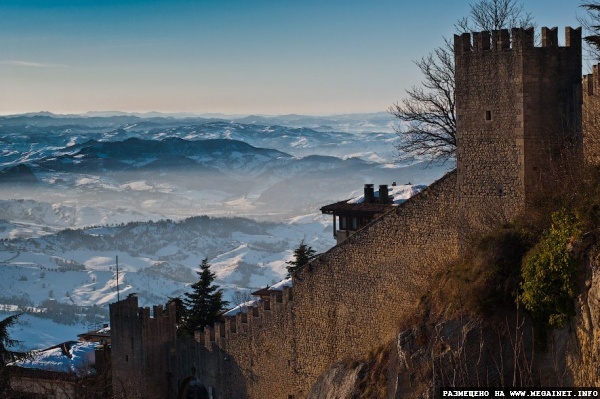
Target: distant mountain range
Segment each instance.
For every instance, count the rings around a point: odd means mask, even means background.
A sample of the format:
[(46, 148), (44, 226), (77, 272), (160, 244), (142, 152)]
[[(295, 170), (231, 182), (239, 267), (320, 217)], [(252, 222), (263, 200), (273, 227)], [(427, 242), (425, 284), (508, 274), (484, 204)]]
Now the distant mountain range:
[[(275, 149), (296, 156), (302, 156), (315, 154), (341, 157), (356, 156), (369, 160), (393, 162), (395, 154), (394, 143), (398, 138), (387, 126), (375, 119), (357, 119), (350, 122), (341, 119), (339, 129), (331, 127), (325, 131), (303, 126), (296, 127), (286, 125), (276, 117), (270, 118), (270, 125), (264, 116), (259, 118), (265, 124), (249, 123), (213, 119), (193, 118), (178, 119), (161, 117), (141, 118), (135, 116), (95, 117), (32, 115), (26, 116), (16, 116), (0, 117), (0, 147), (2, 158), (0, 167), (50, 155), (56, 150), (93, 140), (100, 142), (111, 141), (122, 141), (128, 138), (139, 138), (149, 140), (158, 140), (173, 137), (189, 140), (224, 139), (239, 140), (256, 147)], [(313, 126), (323, 126), (320, 122), (333, 122), (311, 117), (306, 117), (314, 121)]]
[[(129, 221), (139, 220), (137, 215), (142, 214), (151, 219), (184, 217), (206, 213), (212, 215), (238, 215), (264, 218), (289, 217), (317, 210), (324, 204), (350, 196), (365, 183), (389, 183), (393, 181), (426, 184), (440, 176), (445, 167), (439, 165), (426, 169), (428, 162), (415, 160), (412, 165), (397, 165), (393, 163), (396, 134), (392, 133), (376, 133), (321, 132), (308, 128), (295, 128), (276, 125), (271, 126), (220, 121), (205, 121), (201, 124), (181, 124), (190, 121), (172, 118), (140, 118), (135, 116), (96, 117), (29, 115), (0, 118), (0, 190), (4, 192), (0, 198), (30, 199), (45, 198), (56, 204), (77, 202), (81, 208), (95, 208), (103, 220), (114, 220), (119, 215)], [(302, 116), (287, 116), (291, 120), (302, 120)]]
[(28, 124), (33, 126), (44, 127), (73, 125), (94, 126), (121, 125), (143, 122), (155, 124), (175, 123), (179, 125), (188, 124), (200, 124), (218, 121), (271, 126), (276, 125), (288, 127), (298, 127), (309, 128), (322, 131), (355, 132), (393, 132), (393, 127), (396, 122), (388, 112), (344, 114), (323, 116), (313, 116), (292, 114), (286, 115), (230, 115), (214, 113), (210, 114), (149, 112), (145, 113), (131, 113), (115, 111), (105, 111), (103, 112), (89, 112), (83, 115), (69, 114), (55, 114), (48, 112), (39, 112), (4, 116), (0, 116), (0, 125), (11, 126)]
[(361, 195), (364, 183), (383, 184), (430, 184), (453, 166), (415, 159), (402, 165), (394, 163), (397, 136), (390, 127), (388, 114), (344, 115), (317, 118), (298, 115), (227, 118), (216, 114), (206, 118), (187, 115), (88, 114), (84, 116), (43, 113), (0, 117), (0, 273), (0, 312), (24, 303), (37, 307), (51, 299), (66, 305), (103, 306), (117, 298), (115, 256), (119, 256), (121, 268), (120, 287), (123, 293), (137, 292), (144, 304), (164, 303), (167, 297), (183, 293), (196, 277), (194, 271), (203, 257), (208, 257), (229, 298), (236, 292), (245, 292), (272, 283), (285, 276), (285, 262), (302, 239), (320, 253), (334, 245), (330, 218), (319, 214), (320, 206)]
[[(88, 306), (107, 303), (116, 295), (116, 275), (115, 256), (119, 255), (121, 267), (121, 289), (124, 293), (137, 292), (145, 303), (160, 302), (170, 295), (181, 294), (197, 277), (193, 271), (205, 257), (210, 259), (220, 284), (227, 289), (229, 297), (234, 289), (256, 289), (278, 281), (286, 275), (285, 262), (305, 235), (311, 234), (305, 241), (320, 252), (327, 250), (334, 242), (325, 218), (311, 218), (303, 223), (285, 223), (259, 222), (242, 218), (211, 218), (204, 216), (177, 221), (135, 222), (110, 226), (91, 227), (84, 229), (67, 229), (40, 237), (3, 239), (0, 243), (0, 268), (4, 269), (0, 292), (20, 297), (27, 296), (36, 304), (51, 296), (67, 302), (77, 299), (76, 304)], [(84, 279), (66, 287), (62, 286), (60, 273), (76, 273), (73, 278)], [(92, 274), (96, 275), (95, 281), (91, 281)]]

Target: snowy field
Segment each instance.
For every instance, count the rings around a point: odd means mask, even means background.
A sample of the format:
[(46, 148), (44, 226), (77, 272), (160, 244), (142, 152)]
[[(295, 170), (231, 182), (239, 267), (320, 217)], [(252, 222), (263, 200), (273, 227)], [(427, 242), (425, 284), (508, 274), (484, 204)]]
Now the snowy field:
[[(252, 291), (278, 282), (286, 277), (286, 263), (302, 239), (320, 254), (335, 245), (331, 217), (319, 214), (320, 206), (354, 197), (360, 203), (363, 184), (399, 184), (398, 191), (403, 184), (426, 185), (441, 177), (453, 165), (432, 165), (418, 160), (401, 164), (394, 163), (394, 143), (397, 138), (383, 114), (328, 118), (244, 118), (237, 121), (190, 119), (183, 123), (175, 119), (106, 118), (0, 117), (4, 129), (0, 137), (0, 317), (27, 310), (10, 332), (14, 338), (23, 341), (21, 349), (41, 348), (76, 339), (76, 335), (107, 323), (108, 304), (127, 294), (137, 293), (142, 307), (165, 303), (169, 297), (183, 295), (197, 279), (196, 271), (203, 258), (207, 258), (232, 307)], [(406, 197), (414, 194), (412, 187), (401, 194)], [(119, 260), (118, 286), (115, 257)]]

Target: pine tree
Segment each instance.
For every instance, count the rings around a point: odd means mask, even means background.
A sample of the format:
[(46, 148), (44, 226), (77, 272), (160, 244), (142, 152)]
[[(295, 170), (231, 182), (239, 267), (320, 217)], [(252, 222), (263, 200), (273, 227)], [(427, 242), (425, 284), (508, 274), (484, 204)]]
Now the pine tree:
[(308, 263), (317, 256), (316, 251), (312, 247), (305, 244), (304, 240), (303, 238), (299, 246), (299, 247), (294, 250), (294, 260), (285, 262), (290, 266), (287, 266), (288, 276), (292, 275), (296, 271), (300, 268)]
[(9, 348), (18, 344), (18, 341), (10, 339), (8, 332), (8, 328), (15, 324), (20, 316), (20, 314), (10, 316), (0, 321), (0, 364), (4, 364), (4, 361), (11, 361), (12, 353)]
[(213, 284), (215, 277), (214, 272), (210, 271), (210, 266), (208, 259), (204, 259), (198, 272), (199, 277), (199, 281), (191, 286), (192, 292), (184, 294), (183, 302), (186, 308), (187, 318), (181, 329), (183, 334), (193, 334), (195, 330), (199, 329), (201, 330), (206, 326), (212, 325), (219, 320), (221, 311), (227, 306), (228, 302), (222, 299), (223, 291)]
[(19, 344), (19, 341), (10, 338), (8, 331), (8, 328), (16, 323), (21, 314), (16, 314), (0, 320), (0, 397), (4, 397), (9, 388), (8, 384), (9, 380), (6, 374), (6, 364), (17, 359), (28, 356), (28, 353), (10, 351), (10, 348)]

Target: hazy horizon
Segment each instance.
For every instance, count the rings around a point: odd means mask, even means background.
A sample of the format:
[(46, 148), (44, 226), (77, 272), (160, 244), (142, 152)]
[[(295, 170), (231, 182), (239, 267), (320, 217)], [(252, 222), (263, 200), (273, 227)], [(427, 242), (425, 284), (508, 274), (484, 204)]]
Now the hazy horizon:
[[(385, 112), (389, 106), (403, 98), (405, 90), (421, 82), (421, 76), (413, 61), (428, 54), (454, 33), (454, 23), (469, 12), (469, 1), (448, 3), (441, 1), (418, 2), (338, 0), (293, 2), (226, 0), (222, 1), (156, 0), (152, 1), (130, 0), (84, 0), (80, 1), (0, 0), (3, 23), (0, 27), (0, 113), (19, 114), (44, 110), (60, 114), (80, 114), (89, 111), (122, 110), (128, 112), (192, 112), (248, 115), (255, 114), (282, 115), (289, 114), (320, 115)], [(559, 26), (559, 42), (564, 43), (564, 26), (577, 26), (578, 5), (560, 0), (528, 0), (525, 4), (539, 26)]]
[(388, 110), (369, 112), (362, 112), (328, 113), (330, 114), (318, 113), (283, 113), (279, 114), (259, 113), (249, 113), (243, 114), (212, 112), (204, 112), (200, 111), (194, 112), (177, 111), (167, 112), (151, 110), (147, 111), (132, 111), (110, 110), (91, 110), (75, 113), (61, 113), (44, 110), (21, 112), (23, 113), (3, 113), (0, 109), (0, 117), (12, 116), (35, 115), (39, 115), (50, 114), (56, 116), (102, 116), (106, 115), (111, 116), (116, 115), (143, 116), (162, 115), (187, 117), (189, 116), (202, 117), (219, 116), (241, 118), (250, 116), (269, 117), (303, 116), (312, 117), (353, 116), (351, 115), (364, 115), (387, 114)]

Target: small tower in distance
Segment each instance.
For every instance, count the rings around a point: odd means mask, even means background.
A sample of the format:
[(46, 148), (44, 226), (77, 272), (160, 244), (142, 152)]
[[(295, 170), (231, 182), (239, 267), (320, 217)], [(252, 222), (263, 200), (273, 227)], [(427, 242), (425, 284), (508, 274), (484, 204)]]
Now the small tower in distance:
[(559, 46), (557, 28), (542, 28), (541, 47), (534, 46), (534, 28), (471, 33), (454, 36), (457, 130), (457, 166), (458, 192), (462, 203), (468, 206), (474, 214), (497, 212), (510, 221), (541, 191), (559, 183), (566, 170), (583, 159), (581, 126), (581, 79), (582, 75), (581, 30), (567, 27), (565, 31), (565, 46)]

